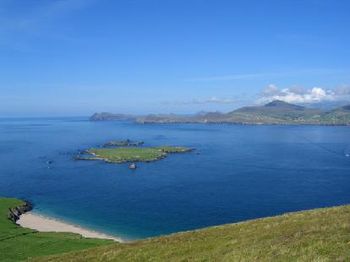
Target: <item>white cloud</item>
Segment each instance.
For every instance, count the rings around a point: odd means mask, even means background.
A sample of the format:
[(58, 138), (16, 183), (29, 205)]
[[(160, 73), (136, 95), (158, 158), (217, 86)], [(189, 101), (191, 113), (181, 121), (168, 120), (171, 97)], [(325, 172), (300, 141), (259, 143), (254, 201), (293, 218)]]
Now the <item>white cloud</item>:
[(345, 100), (350, 100), (350, 87), (345, 87), (334, 89), (328, 89), (320, 87), (314, 87), (310, 89), (296, 88), (285, 88), (281, 89), (272, 84), (264, 89), (260, 97), (257, 102), (260, 103), (264, 103), (269, 102), (275, 100), (281, 100), (290, 103), (304, 104), (308, 104), (324, 102), (331, 102)]

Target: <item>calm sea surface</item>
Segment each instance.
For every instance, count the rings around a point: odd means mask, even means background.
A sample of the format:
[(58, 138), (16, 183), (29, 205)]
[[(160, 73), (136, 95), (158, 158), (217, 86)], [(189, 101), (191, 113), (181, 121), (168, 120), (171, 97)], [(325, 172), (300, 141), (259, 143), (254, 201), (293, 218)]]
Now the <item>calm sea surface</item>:
[[(184, 125), (142, 125), (126, 122), (90, 122), (83, 118), (64, 118), (60, 119), (0, 119), (0, 195), (26, 199), (33, 202), (37, 212), (129, 239), (135, 239), (279, 214), (292, 211), (350, 203), (350, 127), (202, 125), (198, 124)], [(78, 150), (100, 145), (109, 140), (126, 138), (145, 141), (145, 145), (181, 145), (197, 148), (194, 153), (171, 155), (162, 161), (140, 165), (136, 171), (129, 170), (127, 165), (117, 165), (91, 161), (76, 161), (72, 159)], [(50, 166), (47, 161), (54, 161)]]

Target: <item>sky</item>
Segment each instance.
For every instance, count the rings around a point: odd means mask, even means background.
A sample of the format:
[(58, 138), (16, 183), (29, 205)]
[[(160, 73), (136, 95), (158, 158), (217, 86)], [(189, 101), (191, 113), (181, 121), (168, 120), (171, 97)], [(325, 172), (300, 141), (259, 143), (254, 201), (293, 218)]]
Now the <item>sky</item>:
[(151, 113), (192, 113), (200, 111), (229, 111), (244, 105), (259, 104), (278, 99), (293, 103), (304, 103), (311, 104), (325, 102), (350, 101), (350, 1), (346, 0), (189, 0), (132, 0), (126, 1), (100, 0), (0, 0), (0, 117), (25, 116), (83, 116), (98, 112), (132, 113), (136, 114)]

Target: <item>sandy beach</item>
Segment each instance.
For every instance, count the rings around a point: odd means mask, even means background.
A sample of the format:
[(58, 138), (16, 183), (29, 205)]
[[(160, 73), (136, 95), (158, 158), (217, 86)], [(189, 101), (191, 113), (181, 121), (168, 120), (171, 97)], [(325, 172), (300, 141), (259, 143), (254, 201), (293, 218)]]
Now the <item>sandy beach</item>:
[(109, 239), (119, 242), (127, 242), (122, 239), (112, 236), (84, 228), (55, 219), (43, 216), (32, 212), (28, 212), (20, 216), (20, 219), (16, 223), (21, 226), (27, 228), (33, 229), (42, 232), (67, 232), (76, 233), (88, 238), (92, 238)]

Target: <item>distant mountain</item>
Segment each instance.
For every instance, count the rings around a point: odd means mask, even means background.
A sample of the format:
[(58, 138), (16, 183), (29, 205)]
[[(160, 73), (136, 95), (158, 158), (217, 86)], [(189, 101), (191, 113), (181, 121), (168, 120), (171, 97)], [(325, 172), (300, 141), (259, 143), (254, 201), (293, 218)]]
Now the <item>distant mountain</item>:
[(263, 106), (259, 106), (243, 107), (227, 114), (231, 116), (231, 121), (252, 124), (299, 124), (308, 123), (312, 122), (312, 118), (320, 116), (323, 112), (321, 110), (308, 108), (301, 106), (288, 103), (281, 101), (277, 100), (267, 104)]
[(106, 121), (123, 120), (135, 120), (136, 118), (136, 116), (124, 114), (114, 114), (106, 112), (101, 112), (103, 113), (97, 113), (93, 114), (90, 118), (91, 121)]
[(123, 120), (130, 119), (142, 124), (151, 123), (220, 123), (243, 124), (265, 124), (312, 125), (350, 125), (350, 105), (327, 111), (319, 109), (306, 107), (292, 104), (277, 100), (262, 106), (255, 106), (243, 107), (228, 113), (212, 112), (196, 114), (191, 116), (173, 114), (161, 115), (130, 116), (124, 115), (103, 113), (99, 114), (94, 114), (90, 119), (94, 121), (99, 120)]
[(305, 107), (288, 103), (280, 100), (275, 100), (263, 106), (265, 108), (276, 108), (290, 110), (304, 110), (305, 108)]

